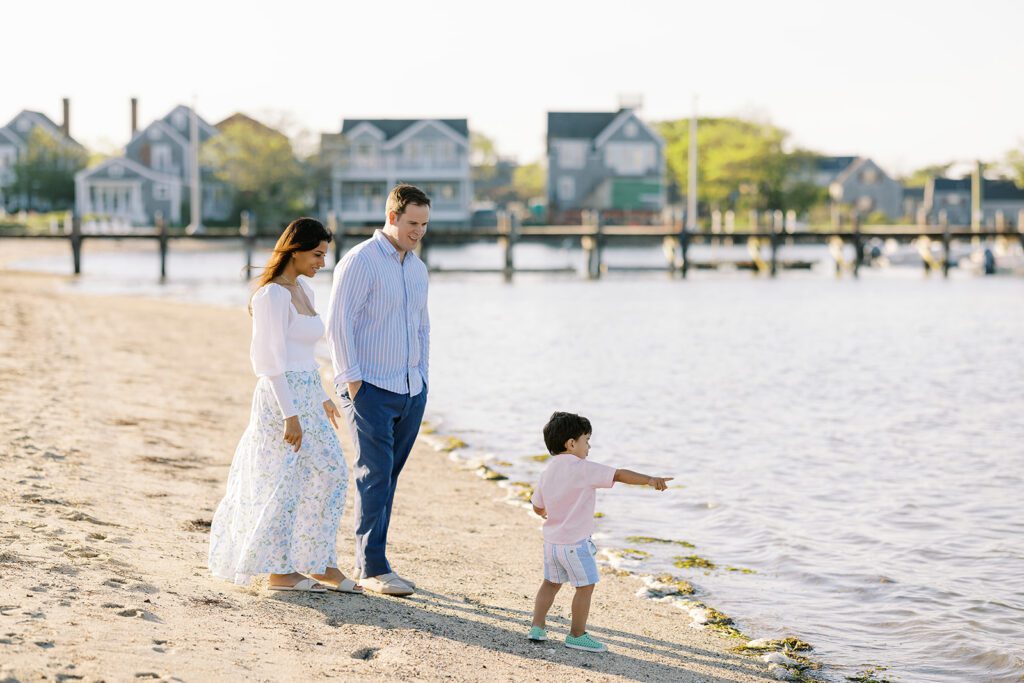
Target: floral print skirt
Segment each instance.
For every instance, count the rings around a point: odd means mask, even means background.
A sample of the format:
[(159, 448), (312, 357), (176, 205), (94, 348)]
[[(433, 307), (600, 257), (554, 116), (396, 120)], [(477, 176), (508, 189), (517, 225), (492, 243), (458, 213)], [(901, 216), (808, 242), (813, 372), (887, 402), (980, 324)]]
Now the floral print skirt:
[(296, 403), (303, 433), (300, 451), (296, 451), (283, 440), (284, 420), (268, 379), (260, 377), (253, 398), (250, 422), (239, 443), (230, 468), (226, 494), (218, 506), (212, 522), (209, 561), (209, 567), (213, 575), (246, 586), (254, 576), (272, 573), (323, 573), (328, 566), (337, 566), (336, 536), (343, 510), (348, 481), (348, 471), (337, 436), (325, 414), (319, 373), (314, 371), (284, 373)]

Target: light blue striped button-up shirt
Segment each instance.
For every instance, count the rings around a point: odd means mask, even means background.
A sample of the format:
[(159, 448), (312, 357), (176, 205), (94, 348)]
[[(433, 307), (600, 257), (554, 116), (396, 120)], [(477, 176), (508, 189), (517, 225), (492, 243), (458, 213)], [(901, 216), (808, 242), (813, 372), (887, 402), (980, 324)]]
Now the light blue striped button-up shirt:
[(336, 384), (340, 393), (345, 383), (362, 380), (389, 391), (417, 396), (428, 379), (429, 334), (428, 297), (428, 272), (424, 263), (412, 252), (408, 252), (403, 262), (397, 249), (378, 228), (372, 237), (348, 251), (335, 268), (327, 328), (327, 333)]

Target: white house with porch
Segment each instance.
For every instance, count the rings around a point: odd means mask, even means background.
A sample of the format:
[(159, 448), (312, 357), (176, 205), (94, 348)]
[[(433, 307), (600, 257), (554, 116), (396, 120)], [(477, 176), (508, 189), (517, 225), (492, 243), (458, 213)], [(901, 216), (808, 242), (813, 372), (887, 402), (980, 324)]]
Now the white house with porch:
[(383, 221), (386, 198), (391, 188), (401, 182), (411, 183), (423, 189), (431, 199), (431, 223), (469, 227), (472, 192), (469, 133), (466, 119), (345, 119), (341, 134), (323, 134), (321, 142), (322, 152), (330, 166), (330, 179), (326, 197), (322, 200), (322, 213), (333, 211), (340, 222), (351, 225), (374, 225)]

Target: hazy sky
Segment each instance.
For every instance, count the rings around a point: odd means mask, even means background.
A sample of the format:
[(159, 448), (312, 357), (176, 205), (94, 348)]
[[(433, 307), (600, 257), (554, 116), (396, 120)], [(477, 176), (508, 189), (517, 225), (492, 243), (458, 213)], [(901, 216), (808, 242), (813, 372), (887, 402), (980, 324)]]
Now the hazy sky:
[(274, 121), (287, 112), (296, 125), (313, 133), (338, 132), (345, 117), (467, 117), (471, 127), (495, 139), (500, 153), (528, 162), (543, 155), (547, 112), (616, 110), (621, 95), (642, 95), (644, 118), (656, 120), (689, 116), (693, 94), (698, 94), (701, 114), (757, 116), (791, 131), (794, 143), (832, 154), (871, 155), (893, 174), (948, 159), (996, 159), (1024, 142), (1024, 3), (1015, 0), (931, 1), (870, 0), (843, 4), (821, 0), (726, 1), (693, 3), (672, 0), (464, 2), (317, 2), (293, 0), (274, 2), (121, 2), (79, 1), (5, 3), (2, 13), (5, 74), (0, 95), (0, 126), (24, 108), (41, 110), (59, 122), (61, 96), (72, 99), (72, 134), (94, 149), (120, 148), (129, 137), (129, 97), (139, 96), (141, 126), (197, 96), (201, 116), (214, 123), (238, 110)]

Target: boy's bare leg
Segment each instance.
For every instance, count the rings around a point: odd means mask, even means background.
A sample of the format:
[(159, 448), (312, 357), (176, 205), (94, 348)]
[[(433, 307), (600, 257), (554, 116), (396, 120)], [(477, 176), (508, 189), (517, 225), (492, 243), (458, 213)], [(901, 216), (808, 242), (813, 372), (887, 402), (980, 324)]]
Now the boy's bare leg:
[(545, 579), (536, 596), (534, 609), (532, 626), (545, 628), (546, 617), (562, 584), (553, 583)]
[(591, 603), (591, 599), (595, 584), (585, 586), (581, 586), (576, 588), (572, 603), (571, 626), (570, 633), (572, 637), (579, 637), (585, 632)]

